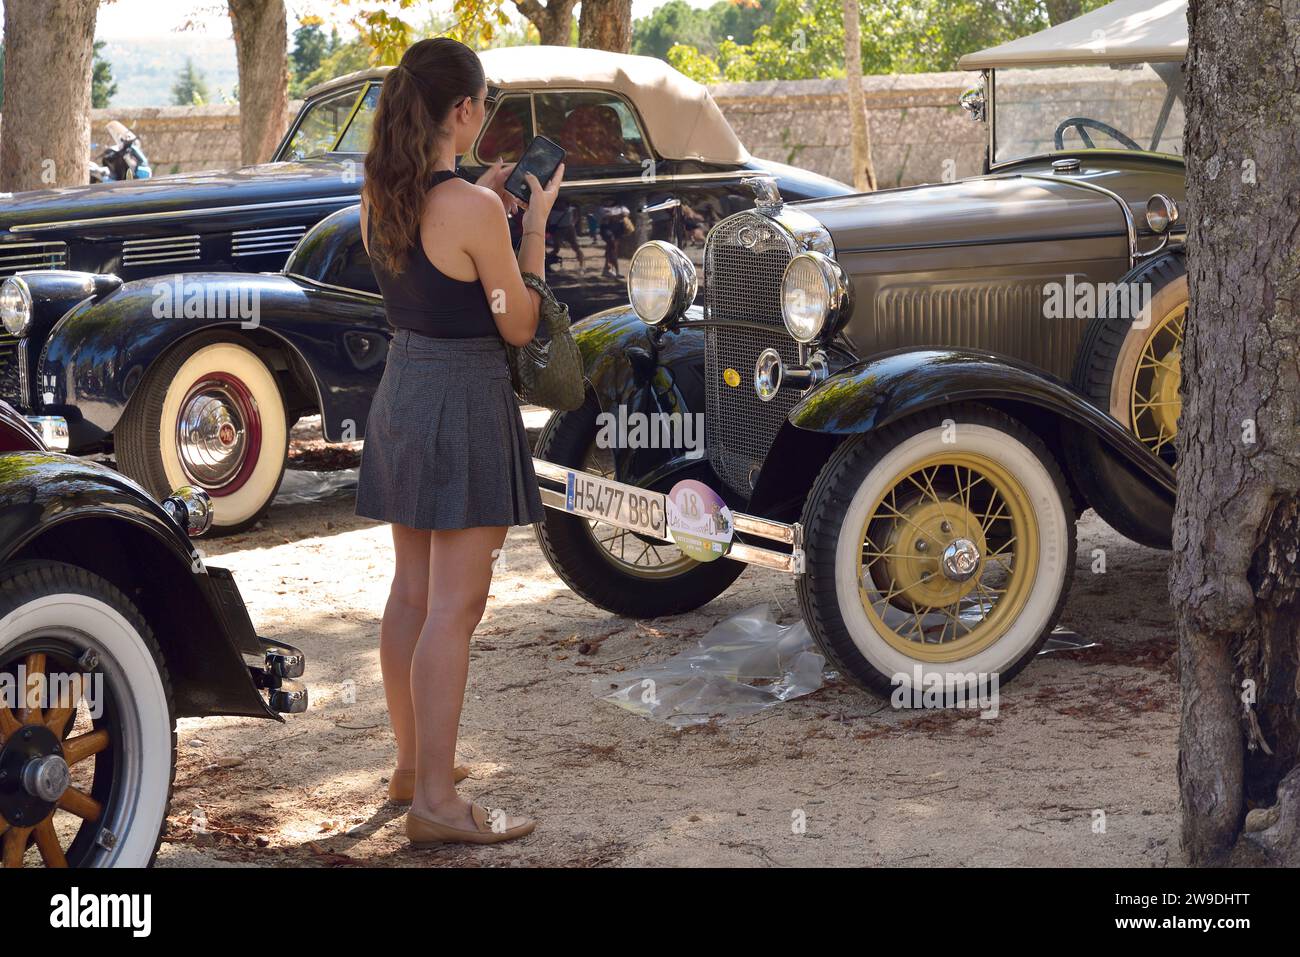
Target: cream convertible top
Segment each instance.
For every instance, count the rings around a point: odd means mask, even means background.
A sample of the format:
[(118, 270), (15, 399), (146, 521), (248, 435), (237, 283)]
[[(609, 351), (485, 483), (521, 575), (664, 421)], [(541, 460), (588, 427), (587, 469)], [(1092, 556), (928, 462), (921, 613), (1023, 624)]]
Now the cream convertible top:
[[(569, 47), (523, 46), (488, 50), (479, 53), (489, 85), (504, 88), (599, 89), (616, 91), (633, 103), (645, 124), (649, 138), (657, 153), (666, 159), (691, 159), (720, 164), (741, 164), (751, 159), (706, 88), (656, 58)], [(393, 67), (379, 67), (337, 78), (307, 91), (307, 98), (367, 78), (383, 78)]]
[(1188, 38), (1187, 0), (1117, 0), (1078, 18), (1040, 32), (961, 58), (959, 68), (966, 70), (1029, 66), (1158, 62), (1181, 62), (1186, 56)]

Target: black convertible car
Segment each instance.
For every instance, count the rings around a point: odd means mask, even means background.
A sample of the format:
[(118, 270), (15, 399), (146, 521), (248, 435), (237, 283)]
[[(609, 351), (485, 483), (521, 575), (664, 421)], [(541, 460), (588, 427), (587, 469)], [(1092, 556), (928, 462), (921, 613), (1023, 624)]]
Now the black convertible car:
[[(217, 528), (231, 530), (253, 523), (274, 496), (283, 472), (289, 428), (299, 417), (320, 412), (327, 441), (361, 440), (373, 391), (384, 367), (390, 331), (357, 227), (356, 204), (365, 138), (386, 71), (373, 69), (314, 89), (273, 163), (238, 171), (15, 196), (0, 213), (0, 269), (17, 239), (59, 246), (43, 263), (61, 268), (21, 272), (0, 282), (0, 396), (25, 412), (51, 443), (79, 453), (114, 450), (119, 467), (156, 494), (189, 483), (213, 495)], [(576, 319), (625, 302), (626, 265), (639, 244), (656, 239), (674, 242), (702, 264), (704, 234), (713, 223), (754, 204), (751, 178), (774, 180), (789, 199), (842, 195), (849, 188), (827, 178), (749, 156), (705, 89), (656, 59), (587, 50), (528, 47), (486, 52), (482, 59), (497, 96), (494, 112), (463, 165), (471, 173), (496, 157), (514, 159), (537, 131), (567, 148), (567, 179), (549, 225), (548, 281)]]

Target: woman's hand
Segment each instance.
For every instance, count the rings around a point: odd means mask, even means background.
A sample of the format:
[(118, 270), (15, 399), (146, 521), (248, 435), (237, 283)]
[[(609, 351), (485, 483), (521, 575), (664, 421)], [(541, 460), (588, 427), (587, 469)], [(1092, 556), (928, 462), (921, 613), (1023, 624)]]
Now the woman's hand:
[(487, 188), (498, 195), (503, 205), (504, 210), (507, 217), (511, 216), (520, 205), (519, 200), (510, 193), (505, 190), (504, 185), (516, 163), (505, 164), (500, 158), (477, 179), (476, 184)]
[(530, 188), (530, 199), (523, 218), (523, 227), (525, 232), (534, 231), (544, 234), (547, 220), (556, 200), (566, 166), (561, 162), (546, 187), (542, 187), (535, 175), (530, 172), (525, 172), (525, 180)]

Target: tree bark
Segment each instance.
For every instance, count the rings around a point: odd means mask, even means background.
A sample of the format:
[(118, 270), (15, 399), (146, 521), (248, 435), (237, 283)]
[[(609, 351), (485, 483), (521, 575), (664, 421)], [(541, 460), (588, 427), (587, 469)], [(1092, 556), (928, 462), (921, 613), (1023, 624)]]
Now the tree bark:
[(578, 0), (550, 0), (545, 5), (538, 0), (514, 0), (516, 6), (538, 31), (541, 45), (568, 46), (571, 39), (573, 10)]
[(244, 166), (269, 161), (284, 132), (288, 118), (288, 93), (287, 26), (284, 0), (227, 0), (236, 46), (239, 83), (241, 159)]
[(1190, 311), (1182, 362), (1184, 403), (1177, 445), (1180, 474), (1170, 589), (1180, 640), (1182, 707), (1179, 765), (1183, 845), (1193, 864), (1300, 865), (1300, 511), (1300, 187), (1300, 123), (1300, 0), (1190, 0), (1186, 146), (1188, 169)]
[(91, 80), (93, 65), (93, 40), (99, 0), (6, 0), (4, 5), (5, 91), (3, 126), (0, 130), (0, 189), (7, 192), (87, 183), (90, 143)]
[(852, 163), (854, 187), (860, 192), (876, 191), (877, 183), (871, 151), (870, 134), (864, 98), (861, 47), (861, 37), (859, 0), (843, 0), (843, 12), (845, 39), (845, 60), (848, 108), (850, 118)]
[(632, 29), (631, 24), (631, 0), (582, 0), (579, 23), (579, 47), (590, 48), (626, 53), (630, 51)]

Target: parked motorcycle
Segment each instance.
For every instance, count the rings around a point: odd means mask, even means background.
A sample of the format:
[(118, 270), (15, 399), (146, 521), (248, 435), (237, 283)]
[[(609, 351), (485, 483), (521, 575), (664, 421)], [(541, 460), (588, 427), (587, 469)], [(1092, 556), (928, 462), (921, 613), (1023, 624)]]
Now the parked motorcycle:
[(96, 183), (149, 178), (153, 174), (148, 160), (140, 146), (139, 138), (122, 123), (115, 120), (107, 122), (107, 130), (114, 143), (101, 152), (97, 162), (93, 159), (88, 162), (91, 183)]

